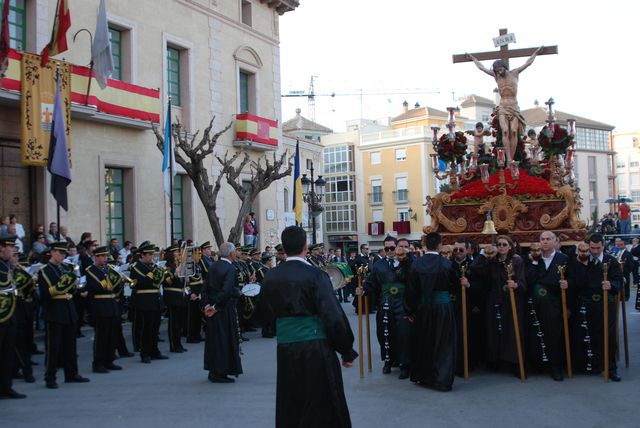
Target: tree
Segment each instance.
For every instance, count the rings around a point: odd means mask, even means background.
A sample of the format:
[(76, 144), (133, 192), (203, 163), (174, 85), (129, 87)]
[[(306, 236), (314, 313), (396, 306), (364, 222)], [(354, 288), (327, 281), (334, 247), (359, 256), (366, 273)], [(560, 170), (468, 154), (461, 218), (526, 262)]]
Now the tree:
[[(283, 152), (279, 157), (274, 152), (272, 161), (264, 154), (253, 160), (246, 151), (242, 152), (236, 152), (231, 156), (226, 151), (223, 157), (214, 153), (214, 149), (220, 137), (233, 125), (231, 121), (224, 129), (212, 134), (212, 128), (215, 119), (214, 115), (198, 142), (198, 130), (191, 138), (178, 119), (173, 125), (171, 132), (174, 147), (175, 161), (184, 168), (191, 180), (204, 207), (216, 242), (219, 246), (225, 241), (238, 242), (242, 232), (242, 220), (249, 212), (252, 204), (258, 196), (260, 192), (268, 188), (273, 182), (291, 174), (292, 168), (291, 158), (287, 159), (287, 152)], [(217, 197), (222, 185), (223, 177), (234, 190), (241, 202), (241, 206), (227, 239), (225, 240), (217, 212)], [(222, 166), (220, 174), (216, 177), (209, 177), (205, 163), (205, 159), (212, 154)], [(156, 137), (156, 146), (162, 153), (164, 146), (164, 136), (156, 124), (152, 124), (152, 128)], [(240, 177), (247, 167), (250, 173), (250, 181), (242, 183)]]

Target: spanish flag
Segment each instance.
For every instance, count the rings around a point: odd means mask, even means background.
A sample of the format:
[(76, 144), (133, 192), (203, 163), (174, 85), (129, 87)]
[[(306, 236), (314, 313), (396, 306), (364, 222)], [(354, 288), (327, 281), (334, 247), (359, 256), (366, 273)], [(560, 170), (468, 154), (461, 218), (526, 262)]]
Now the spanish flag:
[(299, 141), (297, 139), (296, 145), (295, 160), (294, 165), (293, 200), (293, 204), (292, 204), (295, 215), (295, 220), (297, 225), (302, 225), (302, 205), (303, 201), (302, 192), (302, 185), (300, 173)]
[(56, 14), (54, 20), (51, 39), (48, 45), (41, 51), (41, 66), (44, 67), (47, 63), (49, 56), (54, 56), (67, 50), (68, 50), (66, 36), (66, 34), (71, 25), (70, 11), (68, 5), (68, 0), (58, 0)]

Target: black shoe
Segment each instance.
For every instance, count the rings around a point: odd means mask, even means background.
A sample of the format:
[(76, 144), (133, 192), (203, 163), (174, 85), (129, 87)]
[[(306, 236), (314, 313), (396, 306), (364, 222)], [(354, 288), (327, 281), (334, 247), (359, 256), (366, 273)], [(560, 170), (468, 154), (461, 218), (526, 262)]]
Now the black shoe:
[(42, 351), (37, 349), (33, 351), (30, 353), (33, 355), (42, 355), (45, 353)]
[(136, 354), (129, 352), (125, 352), (127, 353), (123, 353), (119, 355), (121, 358), (125, 358), (132, 357)]
[(122, 370), (122, 367), (114, 364), (112, 363), (105, 365), (105, 368), (109, 370), (112, 370), (117, 371)]
[(561, 369), (552, 369), (551, 376), (554, 381), (563, 381), (564, 379), (563, 374)]
[(256, 329), (251, 327), (248, 327), (243, 330), (246, 332), (254, 332), (258, 331)]
[(76, 338), (82, 338), (86, 336), (84, 334), (79, 332), (78, 334), (77, 332)]
[(240, 337), (241, 341), (245, 342), (250, 341), (250, 340), (251, 339), (247, 338), (246, 337), (241, 335)]
[(400, 371), (400, 374), (398, 378), (399, 379), (403, 380), (409, 378), (409, 369), (405, 367), (402, 367)]
[(383, 374), (389, 374), (391, 371), (391, 364), (389, 363), (385, 363), (382, 370)]
[(350, 303), (350, 300), (346, 299), (344, 299), (343, 302), (346, 303)]
[(189, 350), (183, 347), (180, 347), (178, 351), (182, 353), (186, 352)]
[(611, 370), (609, 373), (609, 379), (614, 382), (619, 382), (621, 381), (621, 377), (618, 375), (617, 370)]
[(141, 362), (145, 364), (150, 364), (151, 362), (151, 358), (147, 356), (145, 357), (141, 357)]
[(159, 337), (157, 340), (159, 342), (165, 342), (165, 340)]
[(20, 394), (11, 388), (7, 391), (2, 393), (0, 393), (0, 398), (19, 399), (27, 398), (25, 394)]
[(162, 354), (158, 354), (156, 355), (151, 357), (152, 360), (164, 360), (169, 359), (169, 357)]
[(203, 340), (196, 338), (188, 338), (186, 341), (186, 343), (190, 343), (195, 344), (199, 343)]
[(39, 363), (32, 360), (31, 359), (30, 364), (33, 366), (38, 366), (39, 364)]
[(104, 366), (95, 366), (92, 371), (95, 373), (104, 374), (109, 373), (109, 369), (108, 371)]
[(59, 387), (55, 379), (51, 380), (46, 380), (46, 388), (52, 389), (56, 389)]
[(226, 376), (227, 375), (222, 375), (210, 374), (208, 377), (209, 381), (213, 383), (231, 383), (235, 382), (235, 380)]
[(24, 377), (24, 381), (27, 383), (35, 383), (35, 377), (32, 375), (25, 375)]
[(436, 384), (428, 386), (432, 389), (442, 392), (448, 392), (452, 390), (452, 386), (446, 385), (439, 385)]
[(184, 350), (182, 349), (176, 349), (174, 350), (170, 350), (170, 352), (175, 353), (184, 353)]
[(90, 379), (82, 376), (78, 374), (77, 374), (65, 379), (65, 383), (85, 383), (90, 382)]

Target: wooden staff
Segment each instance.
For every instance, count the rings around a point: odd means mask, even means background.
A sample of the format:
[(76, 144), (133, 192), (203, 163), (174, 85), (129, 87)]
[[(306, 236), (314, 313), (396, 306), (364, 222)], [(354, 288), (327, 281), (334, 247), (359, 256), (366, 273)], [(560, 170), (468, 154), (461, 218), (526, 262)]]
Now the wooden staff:
[(360, 379), (364, 378), (363, 346), (362, 317), (363, 314), (362, 309), (363, 302), (362, 289), (362, 267), (357, 268), (358, 282), (358, 287), (357, 300), (358, 322), (358, 333), (359, 355), (360, 355), (359, 362), (359, 367)]
[[(567, 372), (569, 378), (573, 377), (572, 376), (572, 364), (570, 344), (570, 335), (568, 321), (567, 298), (566, 293), (566, 289), (561, 289), (562, 307), (563, 325), (564, 329), (565, 349)], [(559, 265), (557, 266), (560, 278), (563, 282), (565, 279), (566, 265)]]
[[(605, 382), (609, 382), (609, 346), (608, 342), (609, 338), (608, 323), (609, 310), (608, 305), (608, 290), (604, 289), (603, 292), (603, 302), (604, 306), (603, 309), (604, 331), (604, 374)], [(602, 263), (603, 277), (603, 282), (608, 280), (608, 263)]]
[[(468, 379), (469, 375), (468, 352), (468, 330), (467, 309), (467, 305), (466, 286), (461, 284), (461, 300), (462, 321), (463, 343), (463, 362), (464, 380)], [(466, 266), (460, 264), (461, 274), (462, 278), (466, 278), (465, 277)]]
[[(629, 280), (628, 276), (625, 276), (619, 295), (620, 295), (621, 307), (622, 313), (623, 335), (624, 346), (625, 366), (627, 369), (629, 366), (629, 362), (628, 339), (627, 320), (626, 307), (626, 298), (625, 283)], [(620, 261), (621, 269), (624, 275), (624, 262)], [(617, 317), (616, 319), (616, 325), (618, 322)]]
[[(521, 382), (525, 382), (525, 376), (524, 365), (521, 341), (520, 337), (520, 333), (517, 310), (514, 289), (508, 286), (509, 290), (512, 312), (512, 316), (514, 324), (514, 330), (518, 357), (519, 371)], [(506, 264), (508, 279), (511, 280), (513, 275), (513, 267), (512, 263)]]

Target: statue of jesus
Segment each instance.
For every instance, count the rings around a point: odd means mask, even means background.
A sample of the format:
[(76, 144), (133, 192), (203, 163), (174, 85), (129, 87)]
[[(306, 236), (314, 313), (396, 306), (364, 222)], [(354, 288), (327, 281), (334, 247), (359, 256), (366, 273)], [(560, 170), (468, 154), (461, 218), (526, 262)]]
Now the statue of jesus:
[(518, 130), (525, 130), (525, 121), (520, 111), (517, 101), (518, 77), (520, 73), (532, 64), (536, 56), (545, 48), (541, 47), (536, 50), (522, 66), (510, 71), (503, 60), (499, 59), (494, 62), (491, 71), (485, 67), (472, 54), (466, 54), (466, 58), (472, 60), (480, 70), (495, 78), (498, 88), (500, 96), (500, 105), (496, 108), (502, 135), (502, 140), (508, 164), (514, 159), (517, 146)]

